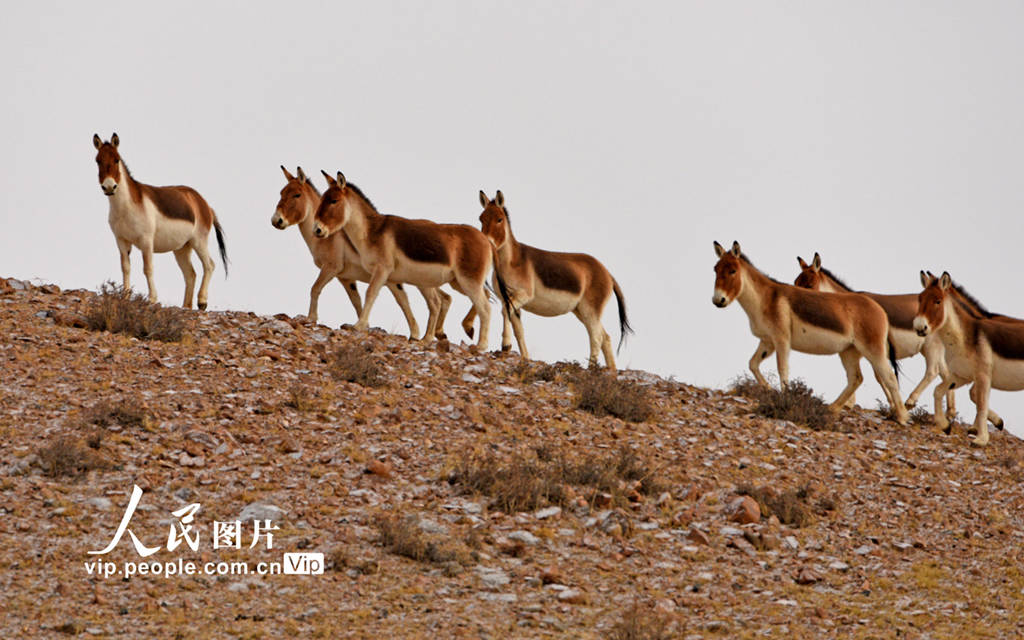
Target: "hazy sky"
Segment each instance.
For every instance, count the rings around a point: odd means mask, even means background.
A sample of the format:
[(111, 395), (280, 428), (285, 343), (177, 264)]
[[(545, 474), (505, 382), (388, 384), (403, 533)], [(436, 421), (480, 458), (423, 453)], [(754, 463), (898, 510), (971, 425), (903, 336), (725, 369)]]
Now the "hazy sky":
[[(602, 260), (621, 284), (637, 334), (622, 351), (619, 365), (650, 370), (699, 385), (722, 386), (743, 371), (756, 343), (738, 304), (723, 310), (711, 306), (713, 243), (738, 241), (759, 267), (785, 282), (796, 277), (796, 256), (821, 252), (826, 265), (857, 288), (894, 293), (919, 291), (918, 270), (948, 271), (993, 310), (1024, 317), (1018, 250), (1024, 224), (1024, 50), (1024, 5), (1017, 2), (667, 2), (484, 2), (17, 3), (6, 8), (0, 32), (5, 152), (0, 157), (2, 216), (0, 274), (90, 288), (121, 275), (94, 161), (92, 133), (120, 135), (122, 155), (140, 182), (193, 185), (208, 199), (224, 225), (232, 265), (226, 282), (220, 264), (210, 294), (211, 308), (304, 314), (316, 271), (297, 230), (277, 231), (269, 223), (283, 180), (278, 165), (301, 165), (310, 175), (341, 170), (386, 213), (478, 225), (478, 190), (503, 189), (518, 240), (546, 249), (589, 252)], [(587, 358), (587, 333), (573, 316), (549, 319), (526, 315), (525, 329), (532, 356), (548, 360)], [(844, 385), (838, 357), (794, 355), (790, 371), (832, 399)], [(162, 254), (155, 267), (161, 302), (180, 304), (183, 280), (171, 254)], [(331, 284), (320, 299), (321, 320), (334, 326), (356, 316), (339, 286)], [(993, 406), (1017, 433), (1024, 433), (1024, 394), (993, 393)], [(375, 307), (371, 323), (401, 333), (407, 329), (397, 308), (385, 293)], [(872, 406), (881, 392), (865, 363), (861, 403)], [(446, 330), (454, 337), (469, 302), (457, 294)], [(905, 397), (924, 370), (920, 360), (906, 362)], [(133, 282), (145, 290), (139, 253), (133, 252)], [(605, 314), (609, 334), (619, 334), (612, 307)], [(975, 409), (961, 392), (960, 409), (972, 420)], [(497, 347), (501, 329), (495, 312), (491, 346)], [(411, 293), (422, 326), (426, 307)]]

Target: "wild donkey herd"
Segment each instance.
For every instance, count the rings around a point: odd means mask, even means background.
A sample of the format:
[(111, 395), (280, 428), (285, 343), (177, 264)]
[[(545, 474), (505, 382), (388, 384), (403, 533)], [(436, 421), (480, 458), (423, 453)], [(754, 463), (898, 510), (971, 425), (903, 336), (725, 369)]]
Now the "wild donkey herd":
[[(452, 298), (439, 288), (446, 284), (470, 299), (472, 306), (461, 325), (471, 338), (479, 316), (478, 349), (487, 350), (490, 315), (487, 274), (502, 300), (502, 350), (511, 349), (513, 332), (522, 356), (528, 358), (520, 314), (523, 309), (544, 317), (573, 313), (586, 327), (590, 346), (589, 363), (595, 365), (601, 352), (609, 369), (615, 370), (614, 349), (600, 318), (613, 293), (617, 299), (621, 342), (630, 331), (621, 288), (602, 263), (588, 254), (550, 252), (518, 242), (511, 230), (509, 213), (501, 190), (493, 199), (480, 191), (481, 229), (381, 214), (363, 192), (340, 172), (333, 176), (322, 171), (329, 188), (321, 194), (300, 167), (294, 175), (282, 166), (286, 182), (271, 221), (276, 228), (298, 227), (320, 272), (311, 288), (308, 320), (317, 321), (320, 291), (334, 278), (341, 283), (358, 315), (355, 330), (367, 330), (370, 312), (381, 288), (386, 286), (404, 313), (412, 338), (425, 342), (444, 337), (443, 325)], [(1003, 420), (988, 408), (990, 389), (1024, 390), (1024, 321), (990, 313), (944, 273), (940, 278), (922, 270), (920, 294), (883, 295), (852, 291), (823, 267), (817, 253), (810, 265), (798, 257), (801, 271), (794, 285), (784, 284), (758, 271), (735, 242), (728, 251), (717, 242), (713, 304), (723, 308), (738, 299), (760, 344), (748, 364), (758, 383), (768, 386), (759, 364), (775, 352), (781, 385), (787, 386), (789, 350), (818, 354), (839, 354), (848, 384), (831, 406), (834, 411), (853, 404), (855, 391), (863, 381), (859, 359), (867, 358), (900, 424), (909, 423), (908, 411), (937, 374), (942, 380), (934, 389), (935, 423), (950, 434), (949, 418), (955, 414), (954, 389), (972, 383), (970, 395), (977, 408), (975, 446), (988, 443), (987, 421), (1002, 429)], [(207, 248), (210, 230), (215, 230), (222, 261), (227, 264), (223, 233), (214, 211), (194, 189), (185, 186), (155, 187), (135, 181), (119, 154), (119, 137), (114, 133), (108, 142), (94, 134), (100, 185), (109, 202), (109, 221), (120, 253), (124, 290), (130, 289), (130, 248), (140, 249), (151, 302), (157, 301), (152, 268), (152, 254), (172, 251), (185, 278), (184, 307), (191, 308), (196, 275), (189, 256), (195, 250), (204, 266), (197, 307), (205, 310), (214, 263)], [(920, 353), (926, 358), (926, 375), (903, 404), (897, 382), (897, 360)], [(421, 336), (402, 284), (418, 287), (429, 310), (426, 331)], [(355, 282), (369, 283), (361, 301)]]

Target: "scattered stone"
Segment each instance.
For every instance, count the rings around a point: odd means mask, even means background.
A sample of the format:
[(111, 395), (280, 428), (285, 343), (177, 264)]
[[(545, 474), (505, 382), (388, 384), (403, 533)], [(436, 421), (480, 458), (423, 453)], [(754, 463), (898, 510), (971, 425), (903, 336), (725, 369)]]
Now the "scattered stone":
[(559, 601), (571, 604), (584, 604), (586, 601), (586, 597), (584, 593), (577, 589), (570, 588), (559, 592), (557, 597)]
[(691, 527), (687, 535), (687, 539), (698, 544), (710, 546), (710, 540), (707, 534), (700, 530), (694, 527)]
[(259, 503), (251, 503), (242, 509), (237, 519), (243, 522), (247, 522), (257, 520), (261, 521), (266, 520), (280, 520), (286, 513), (286, 511), (274, 505)]
[(511, 540), (517, 541), (527, 545), (533, 546), (539, 543), (540, 539), (528, 531), (522, 530), (510, 532), (507, 537)]
[(365, 472), (369, 474), (378, 476), (384, 478), (391, 478), (393, 471), (392, 465), (388, 463), (375, 459), (372, 459), (367, 465)]
[(730, 516), (730, 520), (742, 524), (747, 524), (759, 522), (761, 515), (760, 508), (757, 502), (751, 496), (741, 496), (730, 503), (726, 509), (726, 513)]
[(850, 566), (848, 564), (841, 561), (833, 561), (827, 566), (833, 570), (845, 572), (845, 571), (849, 570)]
[(565, 582), (565, 576), (559, 568), (555, 566), (549, 566), (542, 570), (540, 578), (541, 582), (546, 585), (551, 584), (559, 584)]
[(541, 509), (534, 513), (534, 517), (538, 519), (545, 519), (559, 515), (562, 511), (560, 507), (556, 506), (552, 506), (547, 508)]
[(439, 535), (447, 535), (449, 532), (449, 528), (432, 519), (420, 517), (417, 523), (418, 528), (428, 534)]
[(477, 566), (476, 572), (484, 586), (492, 591), (497, 590), (510, 583), (510, 577), (502, 570), (498, 568), (492, 568)]
[(795, 578), (795, 583), (802, 585), (808, 585), (820, 582), (823, 578), (823, 576), (814, 570), (808, 567), (805, 567), (800, 569)]
[(470, 373), (464, 373), (461, 378), (463, 382), (474, 384), (478, 384), (483, 382), (483, 380), (477, 376)]

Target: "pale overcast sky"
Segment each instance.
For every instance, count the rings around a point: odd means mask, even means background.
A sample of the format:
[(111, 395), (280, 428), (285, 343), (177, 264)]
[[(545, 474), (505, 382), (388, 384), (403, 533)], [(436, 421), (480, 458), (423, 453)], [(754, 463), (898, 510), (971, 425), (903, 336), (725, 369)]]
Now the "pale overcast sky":
[[(210, 292), (211, 308), (304, 314), (316, 271), (297, 230), (278, 231), (269, 223), (283, 180), (278, 165), (301, 165), (310, 175), (341, 170), (386, 213), (478, 225), (478, 190), (503, 189), (518, 240), (546, 249), (589, 252), (603, 261), (622, 286), (636, 332), (618, 362), (704, 386), (723, 386), (743, 372), (756, 344), (738, 304), (723, 310), (711, 306), (713, 242), (740, 241), (745, 252), (768, 274), (789, 282), (797, 275), (796, 256), (821, 251), (825, 264), (855, 287), (882, 292), (918, 292), (918, 270), (948, 271), (993, 310), (1024, 317), (1020, 275), (1024, 158), (1024, 5), (1017, 2), (428, 2), (203, 2), (33, 2), (8, 5), (0, 31), (5, 151), (0, 157), (4, 230), (0, 235), (0, 274), (90, 288), (120, 276), (118, 257), (96, 175), (91, 135), (119, 133), (122, 154), (138, 180), (152, 184), (189, 184), (206, 196), (224, 224), (232, 265), (227, 282), (220, 264)], [(586, 331), (572, 315), (552, 320), (526, 315), (526, 337), (536, 358), (586, 360)], [(838, 358), (794, 355), (790, 370), (832, 400), (845, 380)], [(183, 284), (172, 254), (155, 260), (161, 302), (180, 305)], [(355, 320), (341, 287), (331, 284), (320, 301), (321, 320), (334, 325)], [(1017, 433), (1024, 433), (1024, 394), (993, 393), (993, 405)], [(404, 334), (406, 325), (389, 295), (375, 305), (372, 324)], [(446, 331), (454, 337), (469, 301), (456, 294)], [(865, 362), (861, 403), (872, 406), (880, 390)], [(924, 370), (919, 359), (905, 362), (904, 397)], [(139, 253), (133, 252), (133, 282), (144, 289)], [(619, 334), (613, 304), (604, 315), (609, 334)], [(975, 415), (966, 393), (958, 394), (962, 414)], [(491, 346), (497, 347), (501, 329), (495, 312)], [(426, 306), (412, 293), (421, 326)]]

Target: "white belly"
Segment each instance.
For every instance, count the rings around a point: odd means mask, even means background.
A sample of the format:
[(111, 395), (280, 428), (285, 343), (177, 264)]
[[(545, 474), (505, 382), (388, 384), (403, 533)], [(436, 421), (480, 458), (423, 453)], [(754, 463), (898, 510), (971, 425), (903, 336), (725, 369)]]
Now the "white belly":
[(1008, 391), (1024, 390), (1024, 360), (1014, 360), (1004, 359), (997, 356), (993, 355), (994, 364), (992, 378), (992, 388)]
[(569, 292), (545, 288), (537, 282), (533, 299), (526, 303), (522, 308), (534, 314), (547, 317), (559, 316), (573, 311), (579, 304), (580, 296)]
[(793, 324), (791, 349), (805, 353), (822, 355), (839, 353), (851, 345), (851, 340), (847, 336), (823, 329), (803, 322), (794, 317)]
[(160, 253), (177, 250), (184, 246), (192, 237), (195, 227), (194, 223), (182, 220), (176, 220), (162, 217), (148, 200), (144, 200), (143, 206), (139, 207), (126, 196), (111, 198), (108, 220), (111, 229), (116, 237), (132, 244), (140, 249), (152, 240), (153, 252)]
[(919, 336), (914, 331), (898, 329), (893, 329), (891, 333), (892, 337), (893, 346), (895, 350), (897, 359), (904, 359), (920, 353), (926, 339)]
[(432, 287), (438, 287), (451, 281), (454, 277), (453, 271), (449, 266), (403, 260), (396, 266), (388, 281), (408, 283), (419, 286)]

